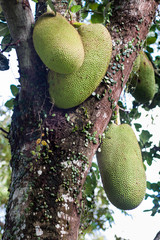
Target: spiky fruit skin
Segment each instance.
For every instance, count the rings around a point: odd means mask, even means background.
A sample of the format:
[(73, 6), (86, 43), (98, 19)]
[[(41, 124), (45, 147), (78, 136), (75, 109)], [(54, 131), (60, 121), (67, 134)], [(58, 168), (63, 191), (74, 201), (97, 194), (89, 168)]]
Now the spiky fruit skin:
[(133, 64), (132, 73), (131, 71), (130, 78), (134, 78), (133, 77), (137, 72), (139, 70), (140, 64), (140, 55), (139, 53)]
[(133, 76), (131, 81), (132, 91), (131, 93), (135, 98), (138, 102), (143, 103), (150, 102), (148, 101), (152, 100), (155, 94), (155, 76), (154, 69), (146, 54), (142, 51), (141, 51), (139, 55), (140, 55), (140, 64), (139, 69), (135, 75)]
[(141, 152), (135, 135), (132, 129), (128, 124), (124, 124), (120, 125), (111, 124), (108, 131), (107, 131), (101, 147), (101, 152), (97, 153), (97, 158), (99, 167), (104, 189), (111, 203), (120, 209), (126, 210), (130, 210), (136, 208), (142, 201), (144, 197), (146, 189), (146, 179), (145, 172), (142, 160)]
[(85, 54), (84, 62), (78, 71), (71, 73), (73, 74), (64, 75), (60, 74), (50, 71), (48, 77), (50, 97), (57, 107), (65, 109), (74, 107), (80, 104), (88, 98), (97, 87), (100, 83), (108, 67), (111, 58), (112, 52), (112, 43), (110, 35), (107, 29), (103, 25), (99, 24), (91, 24), (89, 25), (83, 25), (79, 27), (78, 31), (81, 37), (83, 43)]
[(80, 37), (77, 31), (64, 17), (57, 13), (56, 16), (53, 12), (49, 12), (42, 15), (37, 21), (34, 28), (33, 33), (33, 41), (35, 49), (42, 61), (48, 68), (56, 72), (64, 74), (68, 74), (79, 69), (84, 61), (84, 50), (82, 42)]

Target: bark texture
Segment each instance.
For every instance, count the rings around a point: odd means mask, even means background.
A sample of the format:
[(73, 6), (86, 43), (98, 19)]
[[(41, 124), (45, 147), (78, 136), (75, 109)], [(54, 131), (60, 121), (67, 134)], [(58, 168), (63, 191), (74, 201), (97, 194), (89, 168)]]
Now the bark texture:
[(53, 106), (50, 100), (48, 92), (47, 75), (47, 70), (35, 53), (32, 42), (32, 36), (33, 18), (28, 1), (4, 0), (0, 0), (3, 9), (9, 26), (13, 41), (18, 43), (16, 48), (20, 70), (20, 76), (21, 90), (16, 99), (17, 103), (14, 110), (10, 132), (10, 141), (12, 152), (12, 158), (11, 162), (12, 170), (12, 180), (10, 188), (10, 196), (7, 209), (5, 231), (2, 240), (14, 239), (19, 240), (23, 239), (70, 240), (76, 240), (78, 236), (81, 212), (83, 211), (83, 205), (82, 188), (94, 155), (99, 145), (99, 139), (107, 125), (111, 117), (121, 93), (131, 71), (133, 63), (137, 55), (148, 32), (151, 23), (154, 17), (157, 6), (157, 2), (150, 0), (141, 0), (115, 1), (113, 11), (111, 22), (108, 28), (111, 34), (113, 43), (113, 51), (111, 63), (104, 80), (97, 89), (95, 97), (91, 96), (82, 104), (76, 108), (65, 110), (61, 110)]

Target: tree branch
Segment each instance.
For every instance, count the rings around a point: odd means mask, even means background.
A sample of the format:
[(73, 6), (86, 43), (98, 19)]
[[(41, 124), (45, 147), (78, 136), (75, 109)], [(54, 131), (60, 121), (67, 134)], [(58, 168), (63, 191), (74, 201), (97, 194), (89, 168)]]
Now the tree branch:
[(8, 132), (2, 128), (0, 126), (0, 131), (1, 131), (7, 135), (7, 137), (5, 136), (7, 139), (8, 137), (9, 132)]
[(11, 0), (7, 1), (3, 0), (0, 0), (1, 5), (9, 28), (13, 43), (19, 43), (17, 44), (16, 45), (16, 50), (18, 59), (21, 87), (20, 95), (19, 96), (19, 100), (26, 98), (32, 98), (33, 96), (31, 93), (30, 89), (31, 89), (33, 83), (33, 79), (37, 79), (37, 72), (41, 72), (43, 71), (41, 66), (42, 64), (39, 59), (34, 49), (32, 39), (32, 35), (34, 20), (32, 12), (28, 0), (17, 0), (19, 1)]
[(0, 228), (3, 229), (4, 227), (4, 223), (0, 221)]

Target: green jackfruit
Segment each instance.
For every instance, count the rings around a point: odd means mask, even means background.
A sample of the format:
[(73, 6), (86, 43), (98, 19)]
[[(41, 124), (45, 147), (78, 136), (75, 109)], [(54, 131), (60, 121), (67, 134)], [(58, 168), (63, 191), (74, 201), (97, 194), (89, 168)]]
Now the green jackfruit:
[(35, 49), (37, 53), (45, 65), (50, 69), (56, 72), (64, 74), (68, 74), (78, 70), (81, 66), (84, 60), (84, 50), (82, 42), (80, 37), (77, 31), (64, 17), (57, 13), (56, 16), (53, 12), (49, 12), (42, 15), (37, 21), (34, 28), (33, 33), (33, 41)]
[(155, 76), (154, 69), (152, 64), (149, 60), (146, 54), (142, 51), (141, 51), (139, 55), (140, 57), (140, 65), (138, 70), (135, 74), (131, 74), (131, 76), (129, 84), (129, 90), (136, 100), (141, 103), (145, 103), (153, 99), (153, 98), (155, 94)]
[(139, 70), (140, 64), (140, 55), (139, 53), (133, 64), (132, 73), (131, 71), (130, 78), (134, 78), (133, 77), (137, 72)]
[(140, 204), (144, 197), (146, 189), (146, 179), (145, 172), (142, 160), (141, 152), (135, 135), (132, 129), (128, 124), (124, 124), (120, 125), (111, 124), (108, 131), (106, 133), (101, 148), (101, 152), (97, 152), (97, 158), (101, 176), (104, 189), (109, 199), (113, 205), (120, 209), (126, 210), (130, 210), (136, 208)]
[(79, 27), (78, 31), (81, 37), (83, 43), (85, 54), (84, 62), (78, 71), (74, 72), (71, 74), (65, 75), (60, 74), (50, 71), (48, 77), (50, 97), (57, 107), (65, 109), (74, 107), (80, 104), (88, 98), (97, 87), (100, 83), (108, 67), (111, 58), (112, 50), (112, 43), (110, 35), (107, 29), (103, 25), (99, 24), (91, 24), (89, 25), (83, 25)]

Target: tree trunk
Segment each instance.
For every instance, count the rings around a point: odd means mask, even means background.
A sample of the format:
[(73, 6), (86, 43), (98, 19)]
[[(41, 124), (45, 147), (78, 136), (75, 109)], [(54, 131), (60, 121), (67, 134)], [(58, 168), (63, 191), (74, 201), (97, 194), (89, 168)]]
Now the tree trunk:
[(34, 21), (28, 1), (4, 0), (0, 0), (11, 34), (14, 43), (17, 43), (16, 48), (19, 64), (21, 89), (16, 99), (16, 105), (14, 110), (10, 132), (10, 140), (12, 156), (11, 162), (12, 172), (12, 176), (10, 188), (10, 196), (7, 208), (5, 230), (2, 240), (40, 239), (53, 240), (77, 240), (80, 222), (80, 217), (83, 210), (83, 193), (82, 188), (94, 155), (99, 145), (101, 136), (109, 121), (114, 111), (123, 88), (126, 83), (136, 57), (148, 32), (149, 28), (154, 17), (157, 6), (157, 2), (150, 0), (141, 0), (115, 1), (113, 4), (113, 11), (110, 25), (108, 27), (112, 37), (113, 45), (113, 51), (111, 64), (106, 74), (105, 81), (96, 89), (96, 96), (92, 96), (79, 106), (75, 108), (64, 110), (56, 108), (50, 101), (48, 90), (47, 77), (47, 70), (38, 57), (34, 50), (32, 42), (32, 29)]
[(154, 239), (152, 240), (160, 240), (160, 230), (156, 235)]

